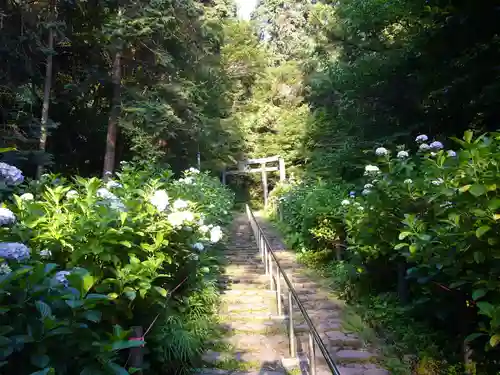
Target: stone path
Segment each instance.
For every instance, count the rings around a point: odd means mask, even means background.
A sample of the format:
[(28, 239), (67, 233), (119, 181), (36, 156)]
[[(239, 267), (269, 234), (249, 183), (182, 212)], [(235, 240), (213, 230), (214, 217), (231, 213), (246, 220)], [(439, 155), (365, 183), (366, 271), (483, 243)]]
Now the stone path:
[[(286, 316), (277, 316), (276, 293), (269, 291), (269, 279), (265, 275), (265, 269), (262, 263), (249, 225), (244, 215), (240, 215), (234, 221), (230, 241), (226, 255), (227, 263), (225, 275), (221, 281), (222, 291), (222, 302), (219, 313), (222, 329), (227, 333), (214, 344), (214, 349), (206, 352), (204, 358), (207, 368), (202, 370), (202, 375), (273, 375), (309, 373), (308, 366), (303, 360), (308, 349), (308, 328), (296, 305), (293, 314), (297, 345), (296, 357), (301, 359), (300, 368), (292, 365), (299, 362), (290, 359)], [(388, 375), (388, 372), (377, 365), (377, 354), (367, 349), (362, 341), (354, 334), (343, 330), (342, 311), (343, 303), (331, 299), (325, 291), (304, 274), (304, 266), (296, 261), (295, 254), (286, 250), (279, 236), (267, 222), (258, 218), (276, 253), (281, 265), (285, 270), (316, 328), (338, 367), (342, 375)], [(331, 374), (321, 353), (316, 348), (317, 375)]]
[(220, 281), (221, 290), (221, 305), (219, 311), (220, 327), (226, 334), (214, 343), (214, 348), (206, 352), (203, 357), (206, 368), (200, 372), (205, 375), (283, 375), (288, 373), (282, 363), (283, 358), (289, 357), (289, 350), (285, 324), (282, 316), (277, 316), (276, 299), (276, 294), (268, 290), (269, 278), (265, 276), (265, 269), (262, 263), (252, 235), (251, 230), (244, 215), (239, 215), (233, 222), (228, 249), (225, 254), (227, 263), (223, 277)]

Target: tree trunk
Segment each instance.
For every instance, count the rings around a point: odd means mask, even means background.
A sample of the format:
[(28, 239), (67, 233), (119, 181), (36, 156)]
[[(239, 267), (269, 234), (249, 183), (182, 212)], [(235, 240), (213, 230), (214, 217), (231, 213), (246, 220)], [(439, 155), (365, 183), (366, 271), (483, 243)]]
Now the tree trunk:
[[(52, 26), (50, 24), (48, 40), (48, 45), (49, 53), (46, 60), (46, 70), (44, 86), (44, 93), (42, 110), (39, 146), (39, 151), (45, 152), (46, 148), (47, 132), (47, 127), (49, 112), (51, 88), (53, 65), (53, 55), (52, 53), (54, 45), (54, 31)], [(39, 179), (43, 172), (44, 167), (40, 161), (37, 167), (36, 178)], [(53, 22), (55, 18), (55, 8), (51, 5), (51, 10), (50, 22)]]
[(113, 62), (112, 73), (113, 94), (110, 113), (108, 122), (108, 126), (106, 144), (106, 149), (104, 158), (103, 177), (106, 180), (109, 174), (113, 173), (115, 164), (116, 144), (118, 128), (118, 118), (120, 114), (121, 98), (121, 52), (119, 49), (115, 54)]

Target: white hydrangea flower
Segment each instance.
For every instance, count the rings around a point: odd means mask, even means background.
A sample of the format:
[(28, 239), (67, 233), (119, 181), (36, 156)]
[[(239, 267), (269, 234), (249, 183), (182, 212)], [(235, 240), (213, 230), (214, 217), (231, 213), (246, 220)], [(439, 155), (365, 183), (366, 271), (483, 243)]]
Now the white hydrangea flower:
[(75, 190), (71, 190), (66, 193), (66, 197), (67, 199), (71, 199), (78, 198), (79, 197), (79, 193)]
[(180, 210), (184, 209), (188, 207), (188, 202), (181, 199), (177, 199), (173, 204), (174, 209), (179, 210)]
[(453, 150), (448, 150), (447, 153), (448, 156), (451, 157), (456, 157), (457, 155), (455, 151)]
[(0, 207), (0, 225), (10, 225), (16, 222), (16, 218), (14, 214), (10, 209), (2, 207)]
[(419, 150), (423, 151), (427, 151), (431, 148), (430, 147), (428, 144), (424, 143), (423, 143), (419, 146)]
[(359, 211), (364, 211), (364, 207), (360, 206), (357, 207)]
[(117, 199), (117, 197), (107, 189), (105, 188), (101, 188), (97, 190), (96, 195), (101, 198), (106, 199)]
[(222, 237), (223, 234), (221, 228), (218, 226), (214, 226), (210, 231), (210, 240), (212, 243), (216, 243), (219, 242)]
[(164, 190), (156, 190), (150, 199), (150, 203), (154, 206), (155, 206), (158, 211), (164, 211), (168, 205), (169, 201), (168, 193)]
[(194, 249), (200, 252), (204, 250), (204, 246), (203, 244), (198, 242), (199, 243), (196, 243), (192, 245), (193, 249)]
[(376, 174), (380, 173), (380, 169), (376, 166), (372, 165), (369, 165), (365, 166), (365, 174)]
[(112, 200), (109, 200), (108, 202), (111, 209), (124, 212), (126, 211), (126, 207), (120, 199), (116, 199)]
[(375, 186), (369, 183), (368, 183), (364, 185), (364, 189), (370, 189), (374, 187)]
[(194, 179), (191, 177), (186, 177), (183, 179), (183, 183), (188, 184), (186, 185), (190, 185), (194, 183)]
[(375, 151), (375, 154), (378, 156), (385, 156), (389, 154), (389, 152), (386, 148), (382, 147), (378, 147)]
[(403, 151), (399, 151), (397, 155), (397, 158), (404, 159), (409, 157), (409, 153), (407, 151), (401, 150)]
[(12, 272), (12, 270), (6, 262), (0, 264), (0, 275), (6, 275)]
[(123, 187), (122, 184), (119, 183), (113, 180), (109, 180), (106, 184), (106, 188), (109, 189), (117, 188), (121, 188)]
[(194, 219), (194, 215), (192, 212), (188, 211), (177, 211), (170, 213), (167, 217), (167, 221), (174, 227), (179, 228), (177, 227), (181, 227), (187, 222), (192, 222)]
[(193, 174), (199, 174), (200, 172), (199, 170), (193, 167), (190, 167), (188, 171)]
[(204, 234), (209, 232), (210, 228), (206, 225), (201, 225), (199, 228), (200, 233), (203, 233)]
[(430, 182), (432, 183), (432, 184), (437, 186), (442, 184), (445, 181), (441, 178), (439, 178)]
[(346, 199), (344, 199), (343, 201), (342, 199), (341, 205), (345, 206), (350, 205), (350, 201)]
[(199, 260), (199, 256), (197, 254), (193, 253), (192, 253), (188, 255), (188, 258), (195, 261)]
[(420, 134), (422, 135), (418, 135), (415, 140), (417, 142), (426, 142), (428, 140), (428, 136), (424, 134)]
[(404, 182), (406, 184), (411, 184), (414, 182), (410, 179), (405, 179)]
[(51, 257), (52, 256), (52, 252), (50, 250), (46, 249), (43, 249), (45, 250), (41, 250), (40, 253), (39, 253), (42, 259), (47, 259)]
[(25, 193), (20, 196), (20, 198), (21, 200), (26, 201), (33, 201), (34, 199), (34, 197), (32, 193)]
[(364, 189), (362, 192), (362, 195), (366, 196), (367, 195), (371, 193), (372, 192), (368, 189)]

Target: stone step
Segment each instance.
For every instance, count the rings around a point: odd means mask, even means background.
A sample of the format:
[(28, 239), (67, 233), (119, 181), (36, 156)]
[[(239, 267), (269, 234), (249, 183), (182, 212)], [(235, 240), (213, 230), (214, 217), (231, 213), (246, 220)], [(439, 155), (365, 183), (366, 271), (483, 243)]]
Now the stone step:
[(263, 313), (272, 312), (276, 309), (274, 301), (265, 301), (258, 303), (257, 302), (250, 304), (240, 303), (224, 302), (220, 304), (219, 313), (222, 314), (232, 315), (233, 314), (237, 315), (245, 312), (250, 313)]
[(274, 371), (265, 370), (264, 374), (261, 370), (255, 371), (234, 371), (233, 369), (229, 370), (215, 369), (205, 368), (207, 369), (196, 369), (194, 374), (201, 375), (264, 375), (262, 374), (269, 375), (287, 375), (286, 370)]
[(220, 298), (222, 303), (228, 304), (253, 305), (253, 304), (260, 305), (264, 304), (269, 301), (272, 296), (268, 295), (264, 289), (262, 292), (267, 294), (262, 295), (257, 294), (251, 295), (246, 295), (242, 294), (238, 295), (234, 294), (222, 294)]
[[(315, 325), (313, 321), (314, 326), (318, 332), (329, 332), (342, 331), (342, 320), (338, 319), (330, 319)], [(294, 328), (296, 332), (308, 332), (309, 328), (304, 319), (300, 319), (299, 322), (294, 324)]]
[(262, 312), (254, 313), (240, 312), (242, 313), (219, 314), (219, 319), (223, 322), (231, 321), (232, 322), (245, 320), (243, 321), (256, 321), (269, 320), (286, 321), (286, 316), (282, 315), (278, 315), (271, 312)]
[(228, 345), (237, 352), (243, 352), (247, 353), (256, 352), (254, 353), (270, 352), (274, 353), (274, 357), (279, 359), (283, 356), (286, 356), (289, 351), (289, 340), (285, 335), (279, 334), (268, 335), (259, 333), (252, 333), (244, 332), (242, 333), (236, 333), (232, 335), (215, 340), (214, 343), (219, 344)]
[(227, 296), (231, 297), (232, 296), (267, 296), (272, 298), (276, 298), (276, 291), (257, 289), (230, 289), (221, 292), (221, 297)]
[(233, 320), (219, 323), (219, 328), (224, 332), (229, 334), (246, 332), (249, 333), (263, 334), (268, 335), (279, 334), (286, 335), (287, 328), (283, 321), (281, 320), (264, 319), (260, 320), (251, 320), (244, 319), (240, 320)]
[(283, 369), (280, 355), (270, 350), (265, 350), (261, 352), (241, 351), (232, 353), (209, 350), (202, 355), (202, 361), (211, 367), (228, 369), (232, 369), (231, 375), (236, 371), (262, 370), (271, 371), (279, 371)]
[(230, 275), (222, 275), (219, 280), (220, 282), (224, 282), (232, 284), (259, 284), (269, 282), (269, 276), (262, 274), (252, 274), (238, 275), (234, 275), (228, 274)]
[(218, 282), (219, 287), (224, 290), (239, 290), (244, 291), (265, 290), (269, 290), (269, 282), (263, 282), (241, 283), (235, 282), (237, 283), (235, 283), (230, 280), (222, 280)]

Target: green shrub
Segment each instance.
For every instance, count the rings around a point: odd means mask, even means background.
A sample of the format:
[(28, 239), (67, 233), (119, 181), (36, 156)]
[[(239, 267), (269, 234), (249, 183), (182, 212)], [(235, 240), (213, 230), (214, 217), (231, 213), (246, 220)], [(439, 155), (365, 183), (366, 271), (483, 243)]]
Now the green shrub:
[[(51, 175), (45, 176), (39, 181), (16, 187), (19, 191), (0, 212), (0, 239), (7, 242), (0, 243), (0, 270), (6, 283), (20, 273), (31, 275), (26, 282), (12, 285), (13, 291), (5, 287), (2, 304), (11, 323), (20, 326), (12, 333), (16, 335), (36, 334), (43, 338), (42, 343), (15, 346), (13, 351), (3, 351), (3, 366), (16, 369), (17, 374), (29, 374), (37, 364), (47, 373), (79, 373), (86, 368), (97, 373), (117, 373), (118, 366), (127, 366), (127, 351), (120, 353), (138, 341), (128, 341), (128, 331), (116, 330), (120, 327), (142, 326), (145, 330), (154, 321), (146, 341), (147, 354), (145, 366), (155, 373), (178, 372), (190, 366), (208, 338), (208, 326), (215, 311), (217, 294), (214, 285), (214, 278), (218, 271), (216, 252), (223, 234), (220, 225), (228, 224), (233, 201), (233, 195), (215, 179), (194, 169), (186, 170), (182, 179), (175, 181), (170, 171), (156, 166), (141, 168), (125, 163), (116, 177), (105, 182), (95, 178), (85, 179), (76, 177), (70, 181)], [(69, 326), (65, 333), (75, 336), (75, 346), (86, 318), (86, 335), (81, 338), (81, 349), (76, 345), (70, 355), (78, 360), (70, 362), (56, 348), (50, 356), (43, 345), (64, 346), (58, 335), (45, 342), (45, 333), (33, 332), (34, 326), (19, 320), (16, 314), (23, 317), (20, 305), (26, 309), (41, 306), (45, 309), (40, 316), (29, 317), (39, 325), (46, 323), (45, 314), (55, 317), (46, 330)], [(78, 274), (83, 281), (76, 297), (60, 286), (79, 282)], [(43, 355), (43, 361), (37, 359), (29, 365), (25, 358)], [(13, 304), (14, 292), (18, 295), (16, 310), (5, 304)], [(179, 337), (196, 337), (179, 345)]]

